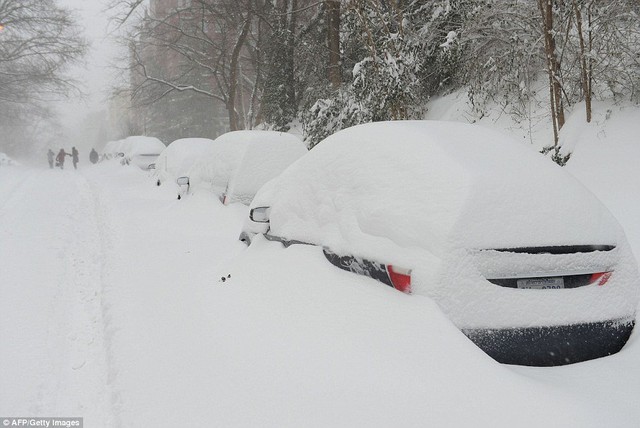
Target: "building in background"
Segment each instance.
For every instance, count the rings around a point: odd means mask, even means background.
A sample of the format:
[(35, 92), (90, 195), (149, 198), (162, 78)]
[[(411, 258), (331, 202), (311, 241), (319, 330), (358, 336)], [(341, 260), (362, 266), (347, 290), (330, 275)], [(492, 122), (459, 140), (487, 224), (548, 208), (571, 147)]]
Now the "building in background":
[(211, 38), (216, 36), (209, 29), (197, 26), (199, 17), (190, 10), (191, 2), (183, 0), (151, 0), (137, 40), (130, 47), (131, 65), (132, 105), (127, 135), (137, 134), (155, 136), (167, 144), (179, 138), (192, 137), (214, 138), (229, 130), (227, 110), (224, 102), (210, 95), (216, 91), (216, 82), (208, 72), (206, 63), (204, 68), (196, 61), (202, 61), (202, 55), (195, 58), (190, 53), (206, 51), (207, 45), (197, 40), (194, 31), (202, 31)]

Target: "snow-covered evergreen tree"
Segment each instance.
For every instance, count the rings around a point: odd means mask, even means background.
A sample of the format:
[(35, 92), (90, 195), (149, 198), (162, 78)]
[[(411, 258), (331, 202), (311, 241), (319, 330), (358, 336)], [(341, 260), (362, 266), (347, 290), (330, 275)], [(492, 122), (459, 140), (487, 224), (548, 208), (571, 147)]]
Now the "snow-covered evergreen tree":
[(456, 67), (461, 59), (456, 29), (461, 25), (462, 7), (466, 2), (439, 1), (426, 3), (422, 1), (397, 2), (382, 2), (371, 0), (353, 0), (346, 2), (342, 23), (345, 85), (339, 90), (318, 99), (301, 115), (311, 147), (325, 136), (345, 127), (360, 123), (372, 121), (414, 119), (422, 117), (424, 104), (430, 96), (449, 87), (454, 80)]

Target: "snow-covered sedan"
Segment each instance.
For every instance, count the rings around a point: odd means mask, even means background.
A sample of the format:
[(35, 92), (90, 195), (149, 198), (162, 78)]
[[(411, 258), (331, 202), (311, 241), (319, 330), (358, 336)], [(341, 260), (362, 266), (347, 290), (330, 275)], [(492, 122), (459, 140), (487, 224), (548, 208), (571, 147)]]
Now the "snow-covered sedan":
[(214, 140), (206, 138), (183, 138), (174, 141), (167, 146), (160, 154), (153, 165), (155, 182), (159, 186), (167, 182), (174, 184), (178, 183), (178, 198), (181, 198), (183, 192), (188, 191), (189, 184), (189, 180), (187, 176), (189, 170), (196, 162), (204, 157), (213, 148)]
[(196, 188), (204, 188), (216, 194), (225, 205), (236, 202), (249, 205), (257, 192), (265, 183), (277, 176), (292, 163), (307, 153), (307, 148), (301, 140), (294, 135), (283, 132), (256, 130), (240, 130), (226, 133), (215, 139), (211, 150), (191, 168), (188, 179), (190, 184)]
[(176, 179), (187, 174), (189, 170), (197, 160), (201, 159), (212, 147), (214, 140), (206, 138), (183, 138), (171, 142), (160, 154), (156, 160), (154, 167), (154, 175), (158, 186), (167, 181), (174, 182)]
[(18, 165), (18, 163), (10, 157), (4, 153), (0, 151), (0, 166), (9, 166)]
[(150, 169), (150, 166), (155, 165), (156, 160), (160, 154), (165, 149), (165, 145), (158, 138), (145, 136), (129, 136), (119, 142), (118, 146), (118, 156), (122, 158), (120, 162), (124, 165), (128, 165), (132, 164), (144, 170)]
[(640, 280), (635, 262), (620, 226), (600, 201), (562, 168), (525, 146), (497, 132), (474, 125), (433, 121), (375, 122), (347, 129), (330, 136), (259, 191), (254, 200), (241, 239), (248, 242), (258, 233), (287, 245), (299, 243), (321, 246), (327, 259), (342, 269), (370, 277), (406, 293), (423, 294), (434, 299), (453, 323), (485, 352), (501, 363), (547, 366), (572, 363), (614, 354), (624, 346), (634, 327)]

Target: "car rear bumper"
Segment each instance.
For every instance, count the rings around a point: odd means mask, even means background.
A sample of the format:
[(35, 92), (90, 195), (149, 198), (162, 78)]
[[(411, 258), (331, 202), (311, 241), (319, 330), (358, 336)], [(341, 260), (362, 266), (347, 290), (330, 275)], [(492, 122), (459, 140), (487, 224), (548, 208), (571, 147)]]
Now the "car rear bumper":
[(620, 351), (629, 338), (634, 327), (635, 318), (549, 327), (512, 328), (504, 329), (462, 329), (463, 333), (492, 358), (501, 363), (529, 366), (558, 366), (590, 360), (614, 354)]

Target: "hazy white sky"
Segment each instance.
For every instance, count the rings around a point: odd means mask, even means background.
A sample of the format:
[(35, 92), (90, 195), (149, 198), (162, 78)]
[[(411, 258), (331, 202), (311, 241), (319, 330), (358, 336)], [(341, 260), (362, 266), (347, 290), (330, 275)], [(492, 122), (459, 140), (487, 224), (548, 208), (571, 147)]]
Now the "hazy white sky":
[(109, 24), (109, 18), (106, 11), (105, 0), (58, 0), (59, 4), (75, 11), (80, 23), (85, 28), (85, 36), (91, 44), (84, 65), (75, 67), (72, 75), (79, 81), (84, 91), (87, 95), (86, 99), (75, 98), (59, 104), (61, 116), (64, 124), (68, 128), (67, 136), (77, 144), (82, 145), (81, 141), (85, 135), (90, 130), (82, 129), (83, 120), (88, 113), (105, 109), (109, 90), (113, 86), (114, 74), (111, 65), (118, 54), (118, 49), (113, 36), (107, 33), (114, 26)]

